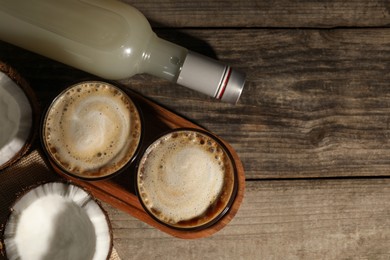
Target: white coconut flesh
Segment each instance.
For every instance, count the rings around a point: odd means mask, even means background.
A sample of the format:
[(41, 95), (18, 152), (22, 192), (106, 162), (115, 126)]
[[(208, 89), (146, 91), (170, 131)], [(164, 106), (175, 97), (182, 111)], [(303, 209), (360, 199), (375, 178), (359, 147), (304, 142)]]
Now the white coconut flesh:
[(0, 167), (15, 157), (22, 149), (25, 145), (30, 135), (32, 124), (32, 107), (24, 91), (11, 79), (4, 73), (0, 72)]
[(7, 256), (10, 259), (48, 260), (49, 259), (86, 260), (91, 259), (95, 260), (108, 259), (111, 250), (112, 240), (108, 218), (97, 202), (85, 191), (79, 187), (74, 185), (63, 183), (54, 182), (41, 185), (29, 191), (18, 200), (11, 210), (11, 214), (4, 231), (4, 243)]

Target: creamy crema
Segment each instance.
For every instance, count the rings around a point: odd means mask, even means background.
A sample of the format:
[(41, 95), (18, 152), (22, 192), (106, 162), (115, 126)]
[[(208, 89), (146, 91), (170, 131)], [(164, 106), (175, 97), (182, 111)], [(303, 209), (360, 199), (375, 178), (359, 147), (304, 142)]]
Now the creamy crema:
[(43, 138), (46, 149), (53, 160), (66, 172), (85, 178), (97, 178), (107, 176), (118, 171), (132, 159), (140, 142), (141, 130), (141, 123), (140, 116), (136, 107), (128, 95), (118, 88), (110, 84), (102, 82), (85, 82), (73, 86), (67, 89), (57, 97), (50, 107), (46, 115), (43, 126)]
[(161, 221), (169, 225), (181, 228), (189, 228), (198, 227), (211, 221), (219, 215), (226, 207), (233, 193), (234, 177), (234, 167), (224, 148), (210, 136), (197, 131), (187, 130), (171, 132), (156, 141), (147, 149), (139, 164), (137, 181), (138, 191), (143, 204), (151, 214)]

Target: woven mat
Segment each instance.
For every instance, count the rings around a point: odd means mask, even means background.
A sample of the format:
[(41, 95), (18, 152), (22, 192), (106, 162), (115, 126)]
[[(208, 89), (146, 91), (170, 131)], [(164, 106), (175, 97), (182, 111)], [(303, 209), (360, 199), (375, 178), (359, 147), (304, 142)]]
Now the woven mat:
[[(5, 169), (0, 172), (0, 233), (2, 237), (3, 229), (9, 214), (9, 209), (18, 197), (26, 190), (30, 187), (35, 186), (40, 183), (62, 180), (60, 176), (53, 172), (44, 159), (41, 151), (35, 149), (13, 165)], [(110, 259), (115, 260), (121, 260), (114, 247)], [(0, 240), (0, 260), (4, 255), (3, 248)]]

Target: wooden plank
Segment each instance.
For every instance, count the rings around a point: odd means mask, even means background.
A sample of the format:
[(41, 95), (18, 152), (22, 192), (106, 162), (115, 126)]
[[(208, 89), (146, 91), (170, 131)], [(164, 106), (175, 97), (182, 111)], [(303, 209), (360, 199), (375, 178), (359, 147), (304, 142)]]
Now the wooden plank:
[(390, 259), (390, 186), (390, 179), (348, 179), (346, 180), (272, 181), (253, 181), (247, 182), (247, 190), (243, 205), (233, 221), (222, 230), (211, 237), (197, 240), (182, 240), (171, 237), (121, 212), (106, 206), (113, 224), (114, 232), (114, 245), (121, 259), (152, 259), (157, 258), (174, 259)]
[[(240, 102), (237, 106), (217, 102), (198, 93), (150, 76), (142, 75), (121, 81), (122, 84), (152, 99), (212, 131), (226, 140), (236, 149), (243, 162), (247, 178), (290, 178), (348, 176), (388, 176), (390, 167), (389, 153), (390, 145), (390, 87), (390, 29), (281, 30), (228, 30), (161, 30), (157, 33), (165, 38), (199, 52), (219, 59), (247, 72), (248, 81)], [(89, 77), (89, 75), (3, 43), (0, 46), (0, 58), (15, 66), (37, 90), (45, 105), (60, 87)]]
[(312, 0), (298, 1), (278, 0), (274, 1), (260, 0), (255, 1), (247, 0), (236, 1), (232, 0), (203, 1), (174, 1), (170, 0), (152, 1), (122, 0), (134, 6), (144, 13), (151, 22), (153, 26), (160, 27), (278, 27), (287, 27), (291, 28), (302, 27), (371, 27), (388, 26), (390, 23), (389, 5), (388, 1), (378, 0), (365, 1), (361, 0), (344, 1), (340, 0), (322, 1)]
[[(199, 95), (186, 92), (178, 87), (173, 87), (153, 78), (142, 77), (138, 80), (125, 81), (128, 85), (146, 95), (151, 96), (227, 139), (236, 149), (244, 162), (247, 178), (274, 178), (348, 176), (388, 176), (390, 164), (389, 155), (390, 90), (388, 86), (390, 81), (390, 30), (386, 29), (370, 30), (217, 30), (213, 31), (199, 30), (189, 30), (183, 31), (195, 39), (202, 39), (212, 47), (218, 58), (247, 72), (248, 81), (239, 104), (235, 106), (214, 102)], [(145, 80), (152, 80), (152, 85), (161, 86), (156, 88), (145, 88)], [(178, 40), (170, 34), (170, 39), (174, 41)], [(188, 100), (190, 96), (194, 98), (193, 102)], [(194, 47), (198, 51), (207, 50)]]

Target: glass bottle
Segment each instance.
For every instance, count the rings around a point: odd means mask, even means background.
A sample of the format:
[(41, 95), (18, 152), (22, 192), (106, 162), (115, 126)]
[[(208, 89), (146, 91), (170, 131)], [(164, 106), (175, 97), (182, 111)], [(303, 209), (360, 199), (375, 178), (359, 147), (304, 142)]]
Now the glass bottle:
[(221, 100), (233, 103), (237, 103), (245, 82), (245, 75), (219, 62), (187, 50), (187, 49), (157, 37), (147, 20), (140, 12), (128, 4), (115, 0), (0, 0), (0, 39), (15, 45), (63, 63), (107, 79), (117, 80), (127, 78), (139, 73), (145, 73), (157, 76), (201, 92)]

